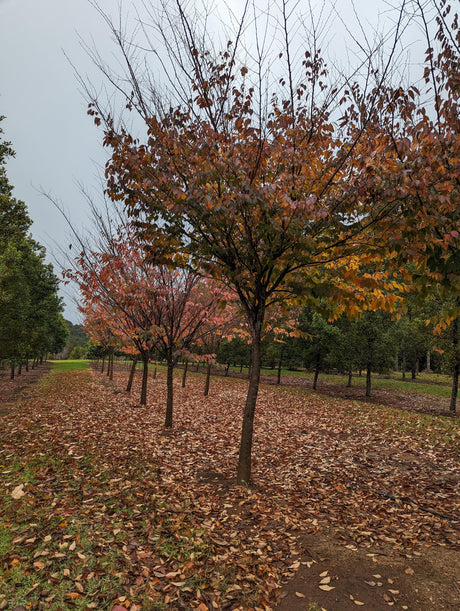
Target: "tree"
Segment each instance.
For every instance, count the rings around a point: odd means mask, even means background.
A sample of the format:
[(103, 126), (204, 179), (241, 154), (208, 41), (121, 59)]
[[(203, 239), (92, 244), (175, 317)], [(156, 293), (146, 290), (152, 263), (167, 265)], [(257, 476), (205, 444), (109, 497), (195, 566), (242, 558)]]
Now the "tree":
[(173, 372), (182, 351), (187, 351), (200, 335), (210, 332), (204, 324), (215, 316), (223, 295), (217, 284), (201, 279), (198, 274), (184, 267), (169, 268), (165, 265), (159, 265), (147, 258), (144, 248), (129, 222), (122, 223), (114, 230), (99, 217), (101, 231), (99, 243), (103, 250), (97, 251), (86, 246), (74, 262), (74, 268), (66, 271), (66, 275), (78, 283), (83, 300), (80, 308), (85, 317), (87, 329), (98, 344), (105, 340), (113, 351), (116, 343), (133, 345), (141, 356), (143, 364), (143, 376), (140, 404), (146, 405), (147, 395), (148, 364), (153, 350), (167, 362), (167, 397), (165, 427), (173, 427)]
[[(128, 64), (129, 85), (126, 91), (127, 108), (138, 112), (145, 125), (145, 137), (141, 143), (124, 125), (116, 125), (112, 114), (93, 96), (89, 110), (97, 124), (104, 124), (104, 144), (111, 149), (111, 158), (106, 169), (108, 194), (114, 201), (121, 201), (136, 218), (145, 239), (154, 244), (155, 256), (173, 260), (185, 255), (210, 276), (224, 282), (238, 294), (251, 337), (251, 372), (243, 419), (237, 475), (238, 482), (250, 482), (253, 424), (260, 377), (262, 336), (267, 309), (294, 294), (308, 294), (324, 275), (335, 278), (334, 262), (365, 252), (369, 240), (376, 240), (370, 228), (393, 210), (393, 203), (363, 196), (367, 183), (367, 163), (376, 148), (386, 149), (388, 144), (381, 128), (379, 100), (392, 55), (371, 87), (366, 87), (376, 73), (368, 62), (368, 77), (361, 88), (358, 77), (331, 83), (314, 39), (310, 48), (305, 48), (300, 74), (295, 74), (289, 21), (295, 17), (287, 0), (281, 0), (279, 16), (284, 44), (278, 64), (265, 57), (261, 46), (256, 47), (256, 60), (253, 66), (238, 62), (238, 52), (245, 23), (242, 19), (234, 41), (215, 54), (211, 43), (206, 46), (207, 32), (199, 32), (179, 0), (175, 3), (177, 19), (173, 18), (170, 4), (167, 15), (173, 34), (161, 23), (158, 28), (171, 61), (170, 90), (176, 96), (166, 102), (153, 84), (154, 78), (136, 72), (133, 51), (138, 48), (111, 23), (112, 31)], [(122, 81), (109, 74), (110, 81), (122, 92)], [(276, 92), (271, 89), (271, 81), (280, 79)]]
[[(386, 230), (392, 233), (394, 250), (398, 252), (403, 266), (409, 260), (416, 268), (414, 279), (418, 285), (418, 290), (426, 295), (433, 292), (438, 292), (448, 304), (460, 294), (460, 232), (460, 182), (460, 116), (458, 110), (460, 91), (459, 73), (460, 51), (459, 17), (454, 4), (444, 0), (433, 0), (428, 3), (416, 2), (417, 12), (416, 16), (426, 36), (426, 51), (421, 94), (416, 86), (403, 91), (400, 87), (388, 91), (387, 104), (391, 109), (392, 118), (387, 125), (393, 143), (394, 163), (388, 165), (377, 150), (373, 162), (372, 190), (400, 200), (399, 213), (389, 220)], [(450, 308), (442, 314), (440, 324), (454, 324), (460, 313), (460, 302), (455, 309)], [(454, 369), (451, 409), (455, 411), (458, 382), (454, 373), (460, 370), (460, 358)]]
[(341, 336), (339, 328), (330, 323), (322, 316), (318, 313), (304, 310), (299, 319), (299, 326), (304, 335), (308, 336), (306, 343), (304, 354), (305, 363), (306, 367), (314, 367), (314, 372), (313, 389), (317, 389), (317, 382), (320, 371), (337, 365), (337, 356), (338, 348), (341, 343)]
[(58, 282), (51, 265), (45, 263), (45, 250), (28, 233), (31, 223), (25, 204), (12, 196), (13, 188), (8, 181), (4, 164), (8, 156), (15, 155), (9, 143), (0, 141), (0, 338), (0, 358), (9, 360), (13, 378), (15, 363), (21, 364), (31, 358), (42, 359), (46, 353), (62, 348), (65, 343), (67, 334), (62, 320), (62, 302), (58, 295)]
[(375, 312), (364, 312), (361, 317), (355, 321), (357, 333), (359, 339), (357, 361), (358, 366), (366, 369), (366, 395), (368, 398), (371, 394), (371, 378), (372, 372), (383, 373), (387, 373), (391, 368), (394, 362), (394, 344), (389, 332), (390, 318), (388, 314), (382, 311)]

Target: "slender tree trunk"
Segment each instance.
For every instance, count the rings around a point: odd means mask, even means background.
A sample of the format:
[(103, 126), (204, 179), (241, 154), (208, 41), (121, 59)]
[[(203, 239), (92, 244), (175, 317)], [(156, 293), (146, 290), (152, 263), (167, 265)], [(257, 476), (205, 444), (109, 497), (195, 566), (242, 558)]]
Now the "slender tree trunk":
[(253, 332), (251, 356), (251, 373), (243, 417), (242, 430), (239, 453), (239, 457), (237, 475), (237, 482), (241, 484), (249, 484), (251, 480), (251, 462), (253, 431), (255, 410), (260, 380), (261, 360), (261, 333), (263, 318), (263, 312), (260, 312), (260, 320), (256, 321)]
[(100, 373), (102, 374), (104, 373), (105, 361), (105, 355), (102, 359), (102, 361)]
[(25, 363), (26, 372), (29, 372), (29, 361), (30, 360), (26, 359), (26, 365)]
[(107, 378), (108, 376), (110, 380), (113, 380), (113, 369), (114, 355), (114, 351), (112, 348), (109, 353), (108, 363), (107, 370)]
[(19, 360), (17, 375), (21, 375), (22, 373), (22, 359), (20, 362)]
[(371, 365), (369, 362), (367, 366), (366, 381), (366, 397), (370, 397), (371, 395)]
[(208, 362), (206, 374), (206, 378), (204, 392), (204, 396), (208, 396), (209, 393), (210, 381), (211, 372), (212, 364)]
[(188, 359), (186, 359), (184, 365), (183, 373), (182, 378), (182, 388), (185, 388), (186, 383), (186, 379), (188, 367)]
[(405, 380), (406, 378), (406, 355), (404, 351), (402, 359), (402, 379)]
[(126, 389), (126, 392), (130, 393), (131, 391), (135, 373), (137, 364), (138, 358), (136, 355), (133, 359), (129, 377)]
[(229, 374), (229, 370), (230, 364), (227, 364), (225, 371), (225, 377), (228, 377)]
[(165, 422), (165, 428), (172, 428), (173, 424), (173, 381), (174, 363), (174, 359), (170, 356), (168, 356), (167, 363), (167, 400)]
[(243, 364), (240, 364), (240, 375), (242, 372), (243, 368)]
[(315, 391), (317, 387), (317, 383), (320, 369), (320, 356), (318, 352), (316, 359), (315, 371), (314, 376), (313, 384), (313, 388)]
[(142, 353), (143, 371), (140, 404), (142, 405), (146, 405), (147, 399), (148, 372), (149, 356), (148, 352), (144, 352), (146, 353)]
[(13, 361), (10, 366), (10, 379), (13, 380), (15, 376), (15, 364)]
[(458, 392), (458, 384), (460, 369), (460, 360), (459, 337), (459, 318), (457, 317), (453, 322), (452, 332), (452, 336), (454, 353), (454, 358), (453, 379), (451, 397), (449, 410), (454, 413), (456, 410), (456, 404)]
[(347, 386), (349, 389), (352, 385), (352, 370), (351, 367), (348, 373), (348, 377)]
[(427, 351), (426, 360), (426, 372), (429, 373), (431, 372), (431, 354), (429, 350)]
[(280, 385), (281, 383), (281, 375), (282, 363), (284, 350), (283, 348), (280, 352), (280, 355), (278, 363), (277, 380), (277, 384)]

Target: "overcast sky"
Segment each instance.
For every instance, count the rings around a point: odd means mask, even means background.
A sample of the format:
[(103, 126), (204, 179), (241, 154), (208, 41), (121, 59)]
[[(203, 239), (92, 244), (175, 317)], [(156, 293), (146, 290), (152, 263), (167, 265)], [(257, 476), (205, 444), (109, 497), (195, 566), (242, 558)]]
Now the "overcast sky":
[[(7, 164), (9, 181), (15, 186), (14, 196), (26, 202), (33, 222), (32, 231), (34, 237), (47, 248), (50, 260), (58, 256), (59, 248), (68, 248), (70, 232), (65, 222), (46, 197), (39, 193), (40, 188), (50, 193), (63, 204), (77, 228), (84, 226), (87, 215), (85, 203), (77, 183), (81, 181), (89, 190), (98, 189), (97, 169), (105, 164), (105, 155), (101, 145), (101, 133), (86, 114), (86, 105), (71, 66), (65, 56), (64, 50), (82, 75), (88, 74), (93, 83), (97, 83), (102, 79), (80, 45), (80, 36), (89, 42), (93, 39), (102, 56), (110, 59), (113, 48), (106, 24), (87, 0), (0, 0), (0, 55), (1, 59), (0, 98), (0, 114), (7, 117), (1, 124), (6, 139), (12, 142), (16, 157)], [(356, 5), (363, 19), (376, 22), (378, 10), (385, 10), (386, 0), (356, 0)], [(67, 306), (65, 316), (74, 322), (78, 322), (78, 314), (69, 296), (64, 293)], [(101, 7), (110, 12), (116, 11), (117, 0), (98, 0)], [(335, 5), (350, 10), (350, 0), (338, 0)], [(236, 8), (243, 0), (235, 0), (229, 4)], [(127, 6), (131, 0), (125, 0)]]

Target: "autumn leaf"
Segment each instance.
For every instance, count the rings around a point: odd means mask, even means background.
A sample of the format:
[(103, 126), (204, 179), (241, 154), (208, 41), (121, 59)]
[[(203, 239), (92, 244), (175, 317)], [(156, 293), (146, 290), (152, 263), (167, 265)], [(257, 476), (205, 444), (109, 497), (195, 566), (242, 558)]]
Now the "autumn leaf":
[(26, 493), (23, 489), (24, 485), (25, 484), (21, 484), (14, 488), (14, 489), (11, 494), (12, 498), (18, 500), (22, 498)]

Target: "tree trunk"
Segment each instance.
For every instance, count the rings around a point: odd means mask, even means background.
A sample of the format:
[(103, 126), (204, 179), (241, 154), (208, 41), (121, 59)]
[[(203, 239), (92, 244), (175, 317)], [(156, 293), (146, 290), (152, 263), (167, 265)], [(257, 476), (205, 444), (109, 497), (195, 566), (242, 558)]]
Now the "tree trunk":
[(165, 422), (165, 428), (172, 428), (173, 424), (173, 381), (174, 363), (174, 359), (169, 355), (167, 362), (167, 400)]
[(250, 377), (247, 396), (244, 411), (242, 427), (237, 475), (237, 482), (241, 484), (249, 484), (251, 480), (251, 460), (254, 418), (260, 379), (261, 361), (261, 333), (263, 318), (263, 313), (260, 313), (260, 320), (256, 321), (252, 340)]
[(366, 381), (366, 397), (370, 397), (371, 395), (371, 365), (369, 362), (367, 366)]
[(15, 364), (13, 361), (10, 366), (10, 379), (13, 380), (15, 376)]
[(402, 364), (402, 379), (405, 380), (406, 378), (406, 357), (405, 353), (403, 353)]
[(429, 350), (427, 351), (426, 360), (426, 372), (429, 373), (431, 372), (431, 354)]
[(454, 413), (456, 411), (456, 404), (458, 392), (458, 384), (460, 369), (460, 360), (459, 337), (459, 316), (453, 322), (452, 336), (454, 353), (454, 358), (453, 379), (451, 397), (449, 410)]
[(206, 378), (204, 392), (204, 396), (208, 396), (209, 392), (210, 380), (212, 364), (208, 362), (206, 374)]
[(416, 379), (416, 375), (417, 371), (416, 363), (414, 363), (411, 368), (411, 379), (414, 380)]
[(277, 382), (278, 385), (282, 384), (281, 383), (281, 374), (282, 362), (284, 350), (283, 349), (280, 351), (280, 355), (278, 363)]
[(21, 375), (22, 373), (22, 361), (23, 360), (19, 361), (18, 369), (17, 374), (17, 375)]
[(146, 353), (142, 353), (143, 370), (142, 383), (141, 392), (140, 405), (146, 405), (147, 394), (148, 372), (149, 356), (148, 352), (144, 352)]
[(129, 377), (126, 389), (126, 392), (130, 393), (131, 391), (135, 373), (137, 364), (138, 358), (136, 355), (133, 359)]
[(105, 363), (105, 355), (102, 359), (102, 361), (100, 373), (102, 374), (104, 373)]
[(225, 371), (225, 377), (228, 377), (229, 374), (229, 370), (230, 364), (227, 364)]
[(317, 383), (320, 369), (320, 356), (318, 352), (316, 359), (316, 363), (314, 377), (313, 384), (313, 388), (315, 391), (317, 387)]
[(351, 367), (348, 373), (348, 377), (347, 386), (349, 389), (352, 385), (352, 370)]
[(184, 365), (183, 373), (182, 378), (182, 388), (185, 388), (186, 383), (186, 379), (188, 367), (188, 359), (186, 359)]
[(30, 360), (26, 359), (26, 365), (25, 363), (26, 372), (29, 372), (29, 361)]

